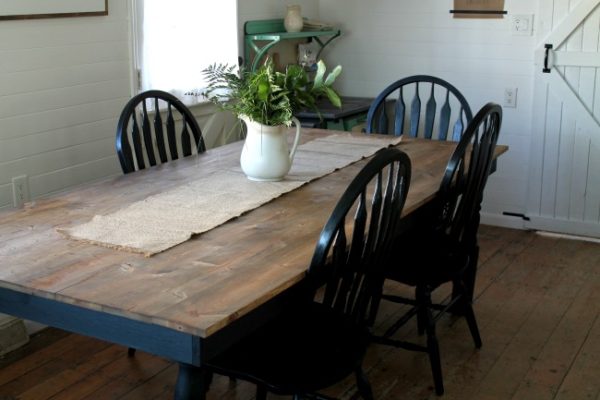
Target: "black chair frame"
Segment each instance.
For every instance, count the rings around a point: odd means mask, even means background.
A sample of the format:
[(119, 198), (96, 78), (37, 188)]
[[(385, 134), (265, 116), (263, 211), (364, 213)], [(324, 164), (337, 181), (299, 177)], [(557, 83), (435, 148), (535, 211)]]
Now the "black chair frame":
[[(182, 156), (186, 157), (192, 154), (192, 141), (197, 153), (203, 153), (206, 149), (201, 130), (195, 118), (188, 108), (176, 97), (169, 93), (158, 90), (151, 90), (140, 93), (132, 98), (125, 106), (118, 121), (116, 139), (116, 149), (123, 172), (128, 173), (147, 168), (144, 155), (146, 155), (149, 166), (155, 166), (158, 162), (165, 163), (170, 160), (177, 160), (180, 156), (177, 147), (178, 134), (181, 141)], [(166, 102), (166, 120), (163, 122), (159, 106), (159, 100)], [(175, 114), (174, 110), (178, 112), (182, 119), (181, 131), (177, 132)], [(151, 101), (153, 105), (154, 117), (151, 123), (146, 101)], [(154, 140), (158, 151), (157, 159), (154, 148)], [(129, 131), (131, 135), (131, 143), (128, 135)]]
[[(313, 257), (296, 304), (273, 322), (276, 327), (286, 326), (283, 340), (293, 341), (279, 346), (280, 350), (302, 348), (283, 355), (274, 349), (275, 343), (264, 339), (246, 339), (208, 363), (208, 368), (216, 373), (253, 382), (257, 385), (257, 400), (265, 399), (268, 391), (281, 395), (292, 395), (296, 398), (331, 399), (316, 392), (354, 373), (356, 377), (358, 390), (364, 399), (373, 399), (370, 385), (361, 367), (363, 357), (370, 340), (369, 326), (374, 310), (372, 299), (380, 297), (383, 281), (383, 266), (390, 252), (410, 182), (410, 161), (406, 154), (397, 149), (384, 149), (376, 154), (356, 176), (342, 196), (320, 234)], [(324, 356), (319, 350), (337, 346), (351, 351), (338, 350), (343, 359), (338, 367), (319, 372), (310, 371), (320, 365), (319, 356)], [(259, 374), (265, 369), (276, 370), (275, 376), (284, 368), (297, 372), (286, 385), (273, 383)], [(253, 357), (246, 356), (243, 361), (237, 360), (251, 348), (265, 348)], [(318, 382), (302, 376), (307, 371), (317, 375)], [(274, 357), (282, 361), (276, 365), (258, 366), (262, 363), (270, 364)], [(238, 365), (247, 365), (247, 370), (238, 369)], [(311, 325), (307, 330), (297, 326)]]
[[(435, 97), (435, 87), (439, 86), (446, 90), (444, 103), (440, 110), (437, 139), (447, 141), (451, 115), (450, 94), (458, 101), (461, 107), (458, 117), (452, 128), (451, 140), (459, 141), (466, 125), (472, 120), (472, 112), (466, 99), (457, 88), (445, 80), (430, 75), (415, 75), (396, 81), (383, 90), (372, 103), (367, 115), (366, 133), (392, 134), (399, 136), (404, 134), (407, 107), (404, 98), (404, 88), (410, 85), (415, 85), (415, 93), (410, 103), (409, 122), (409, 129), (408, 133), (410, 137), (419, 137), (421, 112), (421, 87), (429, 91), (429, 97), (426, 102), (425, 109), (425, 118), (422, 138), (432, 139), (437, 114), (437, 103)], [(398, 98), (394, 100), (393, 131), (389, 132), (388, 125), (390, 120), (386, 107), (387, 99), (396, 91), (398, 91)]]
[[(489, 103), (480, 110), (466, 130), (449, 161), (439, 191), (439, 203), (432, 229), (420, 235), (418, 240), (430, 240), (435, 244), (442, 244), (441, 249), (427, 248), (429, 255), (404, 255), (413, 262), (409, 267), (435, 271), (429, 276), (411, 274), (401, 271), (403, 262), (401, 258), (397, 262), (398, 266), (390, 266), (385, 278), (415, 286), (415, 299), (389, 294), (382, 294), (381, 299), (413, 306), (402, 316), (381, 336), (374, 339), (377, 343), (391, 345), (411, 350), (423, 351), (429, 354), (436, 392), (440, 396), (444, 391), (439, 349), (435, 328), (436, 323), (444, 313), (450, 311), (465, 317), (476, 347), (480, 348), (482, 344), (472, 305), (473, 295), (479, 250), (477, 239), (483, 193), (494, 159), (494, 152), (501, 126), (502, 110), (497, 104)], [(417, 325), (419, 334), (427, 333), (427, 346), (390, 338), (415, 315), (417, 318)], [(433, 291), (446, 282), (452, 282), (453, 290), (451, 298), (439, 304), (432, 303), (431, 295)], [(436, 269), (426, 263), (440, 263), (447, 261), (448, 267), (439, 264)], [(437, 252), (443, 254), (440, 258), (430, 255)], [(416, 245), (412, 249), (424, 249)], [(434, 316), (433, 311), (438, 311)]]
[[(153, 139), (155, 139), (159, 154), (160, 163), (168, 163), (167, 150), (164, 135), (166, 129), (167, 142), (171, 160), (175, 160), (179, 158), (177, 146), (176, 126), (173, 108), (182, 116), (182, 128), (180, 133), (183, 156), (188, 156), (192, 154), (192, 142), (190, 136), (190, 131), (198, 154), (206, 150), (201, 130), (195, 118), (188, 108), (176, 97), (169, 93), (158, 90), (151, 90), (140, 93), (129, 100), (122, 111), (117, 125), (117, 129), (115, 146), (122, 170), (125, 174), (146, 168), (144, 157), (144, 147), (150, 166), (158, 165), (154, 150)], [(159, 99), (167, 103), (167, 117), (165, 123), (163, 123), (159, 106)], [(146, 100), (153, 102), (154, 118), (151, 125)], [(133, 357), (137, 350), (131, 346), (128, 350), (128, 356)], [(137, 109), (141, 105), (140, 124), (138, 120)], [(132, 142), (131, 144), (128, 135), (130, 124)]]

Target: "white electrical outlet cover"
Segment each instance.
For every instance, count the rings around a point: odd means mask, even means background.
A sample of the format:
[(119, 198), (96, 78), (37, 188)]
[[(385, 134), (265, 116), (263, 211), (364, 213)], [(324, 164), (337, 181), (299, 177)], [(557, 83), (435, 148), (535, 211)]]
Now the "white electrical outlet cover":
[(510, 16), (510, 30), (513, 35), (518, 35), (529, 36), (533, 34), (533, 14), (515, 14)]

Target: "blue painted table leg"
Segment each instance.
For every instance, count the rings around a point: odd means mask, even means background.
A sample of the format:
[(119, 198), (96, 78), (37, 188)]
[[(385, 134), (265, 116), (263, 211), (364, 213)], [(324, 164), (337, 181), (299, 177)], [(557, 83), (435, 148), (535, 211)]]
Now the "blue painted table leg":
[(174, 399), (177, 400), (205, 400), (206, 392), (206, 372), (204, 368), (198, 367), (183, 363), (179, 363), (179, 370), (176, 385)]

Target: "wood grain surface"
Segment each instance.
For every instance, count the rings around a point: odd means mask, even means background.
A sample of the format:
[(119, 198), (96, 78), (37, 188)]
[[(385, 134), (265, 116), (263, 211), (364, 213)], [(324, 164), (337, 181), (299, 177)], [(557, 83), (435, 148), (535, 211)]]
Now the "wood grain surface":
[[(69, 192), (31, 203), (24, 209), (0, 213), (0, 286), (54, 300), (162, 326), (206, 338), (300, 281), (308, 267), (318, 235), (343, 190), (364, 164), (364, 160), (308, 184), (238, 218), (151, 258), (65, 239), (55, 228), (85, 222), (95, 215), (113, 212), (127, 205), (189, 181), (199, 174), (209, 174), (217, 169), (238, 165), (242, 143), (238, 142), (205, 152), (199, 156), (176, 161), (154, 168), (83, 186)], [(410, 156), (413, 166), (413, 177), (404, 213), (410, 213), (434, 197), (454, 143), (417, 140), (402, 140), (399, 147)], [(313, 129), (304, 131), (303, 141), (339, 132)], [(496, 154), (506, 151), (506, 147), (500, 146)]]

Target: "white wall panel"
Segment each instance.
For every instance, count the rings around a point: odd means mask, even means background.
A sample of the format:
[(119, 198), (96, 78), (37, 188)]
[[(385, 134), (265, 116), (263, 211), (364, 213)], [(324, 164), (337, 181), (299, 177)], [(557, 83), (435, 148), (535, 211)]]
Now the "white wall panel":
[(115, 126), (122, 108), (129, 98), (129, 96), (108, 100), (79, 104), (71, 107), (45, 111), (33, 114), (27, 114), (8, 117), (0, 119), (0, 141), (7, 139), (21, 137), (32, 134), (41, 134), (63, 128), (73, 127), (107, 119), (113, 119)]
[[(12, 204), (12, 186), (8, 184), (2, 185), (0, 183), (0, 204)], [(3, 206), (5, 207), (0, 207), (0, 209), (8, 207), (9, 206)]]
[(37, 176), (30, 177), (31, 193), (32, 197), (38, 197), (46, 194), (60, 191), (64, 189), (63, 185), (65, 181), (70, 182), (70, 186), (81, 184), (91, 181), (106, 177), (108, 175), (114, 175), (122, 173), (115, 154), (105, 158), (101, 158), (71, 167), (53, 171)]
[(127, 98), (129, 95), (129, 79), (117, 79), (104, 82), (100, 82), (40, 91), (36, 92), (36, 102), (31, 102), (31, 93), (21, 93), (8, 96), (0, 97), (0, 119), (7, 117), (23, 115), (34, 115), (42, 112), (65, 109), (84, 103), (92, 103), (119, 98)]
[[(342, 36), (328, 47), (325, 57), (330, 64), (342, 64), (344, 70), (339, 80), (338, 89), (346, 95), (376, 96), (382, 89), (395, 80), (414, 74), (430, 74), (446, 79), (458, 87), (468, 100), (474, 112), (489, 101), (503, 102), (505, 88), (518, 88), (517, 108), (505, 108), (503, 126), (499, 141), (511, 148), (498, 165), (498, 170), (490, 180), (484, 203), (484, 211), (500, 213), (504, 211), (525, 213), (528, 178), (535, 40), (533, 36), (513, 36), (510, 32), (510, 18), (498, 19), (454, 19), (449, 12), (454, 2), (448, 0), (399, 1), (395, 0), (320, 0), (319, 14), (323, 20), (341, 24)], [(534, 14), (537, 10), (537, 0), (506, 0), (506, 9), (509, 14)]]
[(0, 159), (7, 163), (11, 161), (30, 157), (47, 152), (91, 142), (103, 138), (115, 138), (115, 133), (116, 123), (112, 117), (103, 120), (54, 130), (45, 131), (38, 134), (25, 135), (3, 140), (0, 150)]
[[(115, 155), (115, 144), (114, 134), (108, 137), (51, 151), (41, 153), (5, 163), (0, 171), (0, 182), (5, 183), (11, 183), (11, 177), (25, 174), (31, 177), (42, 175), (50, 171), (65, 169), (75, 165), (83, 164), (98, 158), (107, 158)], [(111, 130), (115, 127), (109, 126)]]
[[(106, 157), (108, 148), (100, 146), (94, 151), (94, 144), (110, 143), (119, 112), (131, 93), (129, 17), (127, 1), (109, 0), (109, 16), (27, 21), (3, 21), (0, 25), (0, 169), (0, 208), (11, 202), (10, 177), (22, 174), (30, 175), (31, 194), (43, 194), (45, 189), (32, 187), (40, 184), (48, 190), (57, 190), (85, 180), (85, 171), (89, 170), (89, 179), (118, 172)], [(500, 204), (508, 211), (523, 212), (525, 208), (521, 198), (527, 184), (525, 179), (514, 179), (512, 190), (505, 190), (512, 176), (527, 177), (533, 82), (533, 36), (511, 36), (507, 18), (500, 20), (455, 20), (448, 12), (453, 1), (427, 0), (418, 1), (376, 0), (299, 0), (303, 16), (341, 24), (343, 36), (330, 44), (324, 54), (328, 64), (342, 64), (344, 68), (338, 87), (344, 94), (374, 96), (391, 81), (411, 74), (428, 73), (447, 79), (461, 89), (475, 110), (488, 101), (502, 102), (505, 87), (518, 87), (518, 108), (505, 110), (501, 142), (512, 147), (490, 183), (492, 196), (486, 196), (485, 207), (496, 210)], [(283, 18), (286, 4), (276, 0), (239, 1), (238, 17), (241, 36), (244, 21), (254, 19)], [(506, 9), (511, 13), (534, 14), (537, 9), (537, 0), (507, 0)], [(212, 118), (202, 111), (200, 118), (223, 134), (231, 128), (219, 118)], [(44, 174), (53, 176), (51, 184), (41, 184)], [(85, 163), (78, 152), (84, 148), (87, 159)], [(68, 174), (68, 168), (76, 168), (78, 173)], [(600, 107), (599, 100), (593, 106)]]
[(52, 89), (70, 87), (99, 82), (106, 82), (121, 79), (129, 79), (130, 75), (128, 68), (129, 64), (128, 60), (120, 60), (122, 61), (103, 62), (70, 66), (57, 68), (53, 66), (49, 68), (44, 69), (42, 74), (39, 70), (24, 71), (7, 74), (0, 74), (0, 96), (15, 94), (24, 94)]
[(114, 132), (119, 113), (131, 93), (130, 46), (128, 1), (109, 0), (109, 16), (5, 21), (0, 21), (0, 208), (12, 206), (11, 178), (20, 175), (29, 175), (30, 194), (33, 198), (120, 172), (114, 149)]

